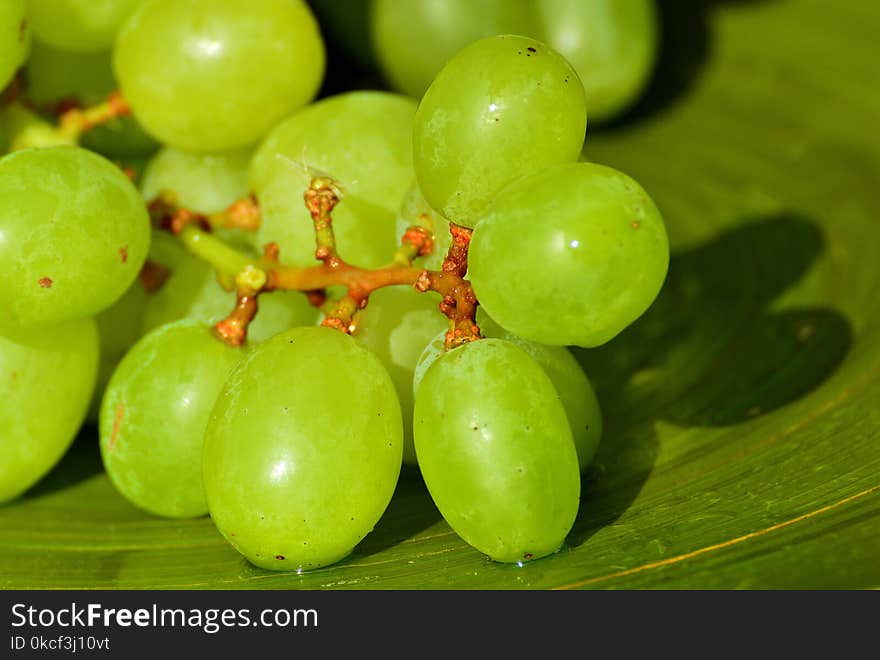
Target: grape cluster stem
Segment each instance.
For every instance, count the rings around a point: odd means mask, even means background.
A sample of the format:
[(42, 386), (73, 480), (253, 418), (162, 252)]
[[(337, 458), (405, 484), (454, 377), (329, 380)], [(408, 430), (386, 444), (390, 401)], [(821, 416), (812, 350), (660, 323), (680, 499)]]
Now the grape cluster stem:
[[(421, 292), (433, 291), (441, 295), (439, 309), (451, 320), (445, 347), (450, 348), (481, 338), (475, 318), (478, 302), (469, 281), (465, 278), (471, 230), (451, 223), (452, 244), (440, 271), (432, 271), (412, 265), (415, 258), (430, 254), (435, 244), (433, 233), (422, 225), (413, 225), (407, 229), (390, 265), (374, 269), (367, 269), (346, 262), (337, 251), (332, 221), (332, 211), (343, 198), (332, 177), (320, 176), (312, 179), (304, 194), (304, 201), (313, 221), (316, 242), (315, 257), (321, 264), (312, 267), (298, 268), (280, 263), (277, 243), (266, 244), (262, 258), (256, 258), (233, 248), (210, 232), (214, 227), (237, 227), (254, 231), (259, 225), (259, 205), (253, 196), (237, 201), (224, 212), (212, 215), (198, 214), (177, 205), (173, 195), (162, 193), (148, 205), (155, 225), (176, 235), (191, 253), (209, 263), (218, 271), (221, 280), (234, 281), (237, 298), (233, 311), (215, 326), (217, 337), (234, 347), (246, 342), (247, 328), (257, 314), (259, 295), (279, 290), (295, 290), (307, 295), (311, 303), (321, 308), (325, 315), (322, 325), (350, 334), (356, 330), (359, 312), (367, 306), (371, 293), (386, 286), (408, 285)], [(327, 300), (326, 290), (333, 286), (343, 286), (346, 292), (342, 297)]]
[(119, 91), (113, 91), (108, 96), (106, 102), (84, 109), (73, 107), (67, 110), (59, 117), (58, 130), (61, 134), (75, 140), (85, 132), (93, 128), (107, 123), (115, 119), (128, 116), (132, 113), (129, 105)]

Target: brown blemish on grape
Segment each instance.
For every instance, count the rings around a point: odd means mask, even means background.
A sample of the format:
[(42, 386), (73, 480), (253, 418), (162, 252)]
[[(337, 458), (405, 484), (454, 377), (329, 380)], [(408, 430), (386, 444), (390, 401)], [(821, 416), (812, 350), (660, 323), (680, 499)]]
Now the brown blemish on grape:
[(276, 560), (285, 560), (285, 556), (279, 554), (275, 556)]
[(20, 23), (19, 28), (19, 33), (18, 37), (20, 42), (24, 42), (26, 37), (27, 29), (27, 19), (23, 18)]
[(124, 416), (125, 410), (125, 404), (121, 401), (117, 406), (113, 427), (109, 441), (108, 449), (112, 452), (115, 446)]
[(640, 225), (640, 221), (636, 220), (633, 220), (631, 224), (632, 228), (635, 230), (639, 229)]
[(39, 285), (43, 288), (51, 288), (53, 284), (53, 280), (48, 277), (43, 277), (38, 280)]
[(523, 558), (527, 560), (532, 559), (534, 554), (526, 552), (528, 553), (524, 553)]
[(128, 246), (126, 245), (119, 248), (118, 250), (120, 257), (121, 263), (127, 263), (128, 257)]
[(527, 50), (531, 53), (535, 53), (537, 52), (535, 48), (533, 47), (527, 47)]

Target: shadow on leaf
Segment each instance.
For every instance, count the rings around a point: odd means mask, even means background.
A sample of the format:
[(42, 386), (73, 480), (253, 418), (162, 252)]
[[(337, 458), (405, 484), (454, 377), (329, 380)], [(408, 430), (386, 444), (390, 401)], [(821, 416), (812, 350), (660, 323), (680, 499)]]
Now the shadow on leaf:
[(795, 401), (823, 383), (843, 361), (853, 340), (849, 321), (832, 309), (812, 306), (775, 310), (773, 302), (802, 278), (821, 253), (825, 242), (817, 225), (805, 216), (789, 213), (744, 223), (703, 245), (673, 255), (664, 289), (644, 316), (608, 344), (594, 349), (573, 349), (595, 386), (606, 421), (604, 436), (593, 467), (585, 476), (584, 505), (568, 541), (577, 546), (599, 529), (615, 521), (632, 503), (650, 474), (657, 456), (656, 422), (662, 420), (683, 427), (717, 427), (741, 423)]
[(350, 558), (354, 560), (364, 556), (374, 554), (397, 545), (401, 542), (411, 538), (441, 520), (441, 515), (437, 509), (417, 468), (404, 467), (390, 504), (372, 532), (366, 536), (354, 550)]

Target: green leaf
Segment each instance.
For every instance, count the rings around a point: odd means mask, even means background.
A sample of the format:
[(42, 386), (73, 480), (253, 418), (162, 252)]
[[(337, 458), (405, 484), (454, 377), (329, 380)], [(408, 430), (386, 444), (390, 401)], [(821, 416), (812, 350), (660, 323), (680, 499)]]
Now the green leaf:
[(674, 3), (665, 34), (669, 51), (660, 85), (633, 119), (590, 133), (586, 156), (632, 174), (654, 197), (668, 222), (674, 253), (667, 283), (658, 301), (639, 322), (606, 347), (576, 353), (597, 386), (607, 427), (596, 465), (587, 473), (580, 516), (562, 552), (521, 567), (493, 564), (457, 538), (440, 517), (416, 474), (405, 473), (387, 514), (351, 557), (332, 567), (301, 575), (268, 573), (250, 566), (217, 534), (209, 519), (167, 522), (136, 511), (116, 494), (101, 470), (94, 432), (84, 434), (60, 466), (23, 498), (0, 509), (0, 587), (249, 588), (716, 588), (879, 587), (880, 583), (880, 197), (880, 90), (876, 84), (876, 25), (880, 24), (880, 5), (875, 0)]

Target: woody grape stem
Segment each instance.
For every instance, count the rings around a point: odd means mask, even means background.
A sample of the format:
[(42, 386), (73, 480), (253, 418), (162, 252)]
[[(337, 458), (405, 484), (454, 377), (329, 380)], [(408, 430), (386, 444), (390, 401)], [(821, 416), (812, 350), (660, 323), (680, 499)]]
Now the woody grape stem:
[[(211, 224), (202, 216), (177, 206), (171, 196), (160, 197), (149, 205), (156, 223), (176, 234), (186, 248), (197, 257), (209, 263), (224, 277), (236, 281), (237, 302), (231, 314), (217, 325), (217, 335), (230, 345), (238, 345), (245, 340), (248, 325), (256, 313), (258, 295), (276, 290), (295, 290), (305, 293), (313, 304), (321, 305), (326, 315), (323, 324), (349, 334), (356, 329), (357, 313), (366, 306), (371, 293), (386, 286), (407, 285), (423, 292), (432, 291), (441, 294), (440, 310), (451, 320), (446, 339), (447, 349), (481, 338), (475, 320), (477, 300), (469, 281), (465, 279), (470, 229), (450, 224), (453, 241), (441, 271), (432, 271), (411, 265), (415, 258), (430, 253), (434, 244), (433, 233), (426, 227), (415, 225), (406, 230), (392, 264), (380, 268), (366, 269), (348, 263), (338, 254), (332, 223), (332, 211), (341, 200), (337, 186), (330, 177), (314, 177), (304, 195), (304, 201), (313, 221), (316, 244), (315, 256), (320, 265), (303, 268), (292, 267), (279, 262), (278, 245), (269, 243), (262, 257), (255, 257), (235, 249), (209, 232)], [(325, 290), (332, 286), (343, 286), (347, 291), (341, 298), (324, 302)], [(256, 205), (256, 200), (251, 197), (249, 204)]]

